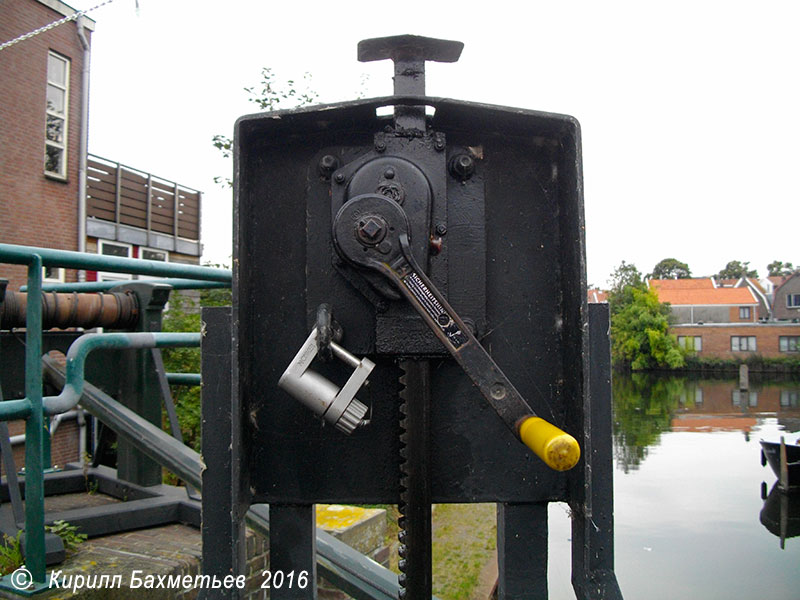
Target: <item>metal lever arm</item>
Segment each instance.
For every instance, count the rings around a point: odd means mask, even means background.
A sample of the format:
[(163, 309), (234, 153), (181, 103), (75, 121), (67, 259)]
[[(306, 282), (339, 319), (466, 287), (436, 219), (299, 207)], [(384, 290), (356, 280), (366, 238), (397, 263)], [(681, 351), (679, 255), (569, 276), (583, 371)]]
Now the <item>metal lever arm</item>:
[[(580, 459), (580, 448), (575, 438), (539, 417), (535, 413), (487, 352), (417, 264), (413, 256), (409, 243), (407, 220), (401, 208), (390, 200), (372, 195), (363, 195), (355, 198), (343, 206), (338, 215), (334, 231), (337, 249), (347, 259), (359, 266), (374, 269), (393, 281), (401, 293), (417, 311), (463, 369), (504, 422), (515, 435), (551, 468), (561, 471), (571, 469)], [(392, 242), (392, 251), (386, 256), (368, 250), (356, 253), (352, 251), (353, 246), (341, 234), (351, 229), (350, 214), (355, 215), (357, 220), (366, 212), (377, 213), (386, 221), (388, 230), (395, 234), (387, 237)]]

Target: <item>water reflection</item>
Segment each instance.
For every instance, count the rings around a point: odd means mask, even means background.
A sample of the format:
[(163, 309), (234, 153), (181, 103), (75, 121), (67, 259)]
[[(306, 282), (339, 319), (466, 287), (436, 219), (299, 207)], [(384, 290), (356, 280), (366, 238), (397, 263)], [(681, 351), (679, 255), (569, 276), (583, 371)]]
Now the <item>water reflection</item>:
[[(738, 394), (738, 378), (725, 378), (615, 373), (613, 382), (615, 471), (614, 482), (615, 571), (625, 600), (679, 600), (699, 598), (705, 600), (783, 600), (800, 598), (800, 536), (795, 537), (796, 500), (778, 497), (775, 508), (763, 498), (776, 479), (770, 468), (761, 465), (759, 439), (777, 441), (783, 435), (788, 443), (800, 438), (800, 378), (767, 381), (751, 372), (748, 393)], [(564, 508), (551, 504), (562, 519), (551, 518), (550, 534), (551, 600), (576, 600), (569, 585), (570, 529)], [(784, 550), (779, 543), (782, 522), (784, 530)], [(758, 487), (766, 481), (763, 497)]]
[(662, 434), (669, 431), (741, 431), (747, 441), (758, 421), (756, 415), (763, 413), (777, 413), (779, 425), (790, 431), (800, 429), (800, 378), (776, 379), (774, 374), (767, 381), (756, 374), (750, 375), (750, 388), (745, 391), (738, 390), (738, 379), (703, 378), (689, 375), (670, 375), (646, 373), (614, 373), (613, 382), (614, 425), (613, 429), (616, 464), (626, 473), (638, 469), (647, 456), (650, 448), (659, 445)]
[(780, 548), (785, 549), (785, 539), (800, 536), (800, 493), (786, 493), (780, 490), (777, 481), (766, 498), (758, 519), (765, 528), (780, 539)]

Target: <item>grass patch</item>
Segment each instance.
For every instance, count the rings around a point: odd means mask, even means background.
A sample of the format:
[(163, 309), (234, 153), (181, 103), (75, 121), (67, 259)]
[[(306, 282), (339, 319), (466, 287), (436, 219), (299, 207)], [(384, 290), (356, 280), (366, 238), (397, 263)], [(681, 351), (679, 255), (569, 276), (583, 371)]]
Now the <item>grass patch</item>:
[[(433, 507), (432, 519), (433, 575), (433, 593), (441, 600), (471, 600), (476, 589), (482, 570), (491, 557), (496, 547), (496, 503), (478, 504), (438, 504)], [(386, 542), (390, 547), (389, 569), (399, 574), (397, 552), (398, 514), (396, 505), (363, 505), (370, 508), (384, 508), (387, 512), (387, 531)]]
[(433, 593), (442, 600), (470, 600), (478, 583), (481, 572), (496, 547), (496, 504), (440, 504), (435, 507), (433, 515)]

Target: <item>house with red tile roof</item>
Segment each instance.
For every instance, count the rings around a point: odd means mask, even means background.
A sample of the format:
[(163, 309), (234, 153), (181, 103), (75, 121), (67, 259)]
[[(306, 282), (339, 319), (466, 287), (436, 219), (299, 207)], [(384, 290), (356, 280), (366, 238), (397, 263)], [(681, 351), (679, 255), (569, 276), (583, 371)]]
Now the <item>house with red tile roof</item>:
[(728, 323), (757, 322), (758, 318), (759, 301), (751, 287), (721, 287), (711, 278), (692, 279), (649, 280), (648, 284), (658, 295), (659, 301), (669, 303), (671, 307), (671, 313), (674, 323)]
[[(795, 323), (768, 319), (763, 315), (763, 306), (768, 304), (763, 290), (752, 285), (745, 278), (723, 284), (711, 278), (676, 280), (650, 280), (647, 285), (658, 294), (659, 301), (669, 303), (672, 322), (670, 333), (677, 336), (680, 345), (695, 352), (701, 357), (732, 359), (743, 359), (750, 355), (757, 354), (767, 357), (777, 357), (797, 354), (800, 350), (800, 322)], [(792, 303), (797, 299), (798, 303), (797, 314), (800, 318), (800, 275), (796, 278), (797, 290), (796, 298), (788, 293), (785, 302)]]
[(592, 303), (608, 303), (608, 292), (597, 288), (591, 288), (587, 290), (587, 302), (591, 304)]

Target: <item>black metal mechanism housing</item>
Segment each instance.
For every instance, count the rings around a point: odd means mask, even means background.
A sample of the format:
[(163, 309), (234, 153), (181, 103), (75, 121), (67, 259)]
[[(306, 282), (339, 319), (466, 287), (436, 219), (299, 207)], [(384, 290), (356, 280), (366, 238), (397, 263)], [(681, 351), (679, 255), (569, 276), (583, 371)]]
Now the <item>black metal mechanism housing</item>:
[[(406, 503), (412, 481), (414, 502), (495, 502), (499, 503), (500, 598), (546, 598), (546, 502), (570, 501), (584, 548), (574, 560), (574, 582), (580, 598), (621, 598), (613, 573), (613, 539), (610, 483), (610, 418), (592, 421), (593, 402), (608, 402), (607, 334), (590, 336), (586, 299), (583, 205), (579, 123), (573, 117), (424, 96), (424, 60), (458, 60), (460, 44), (411, 36), (363, 41), (359, 46), (360, 60), (395, 60), (395, 96), (241, 117), (235, 127), (235, 204), (232, 413), (242, 420), (231, 447), (238, 460), (227, 474), (241, 504), (269, 503), (281, 519), (313, 519), (313, 503)], [(390, 231), (398, 224), (380, 208), (388, 198), (406, 214), (413, 260), (538, 415), (574, 435), (582, 445), (582, 461), (571, 472), (552, 471), (523, 446), (421, 317), (386, 276), (362, 269), (345, 255), (353, 252), (376, 257), (392, 255)], [(342, 347), (377, 364), (360, 399), (369, 406), (369, 424), (347, 436), (327, 426), (277, 386), (279, 378), (317, 322), (317, 309), (325, 303), (343, 332)], [(414, 512), (414, 530), (428, 536), (429, 516)], [(599, 533), (587, 527), (593, 510), (606, 515)], [(303, 535), (294, 542), (304, 553), (313, 550), (312, 536)], [(319, 373), (336, 382), (336, 369), (320, 360)], [(407, 596), (415, 599), (430, 594), (428, 581)], [(406, 579), (425, 579), (424, 567), (412, 567)], [(394, 106), (394, 116), (378, 116), (385, 106)], [(400, 423), (398, 410), (414, 402)], [(604, 371), (590, 369), (592, 355)], [(397, 484), (402, 466), (405, 484)]]

